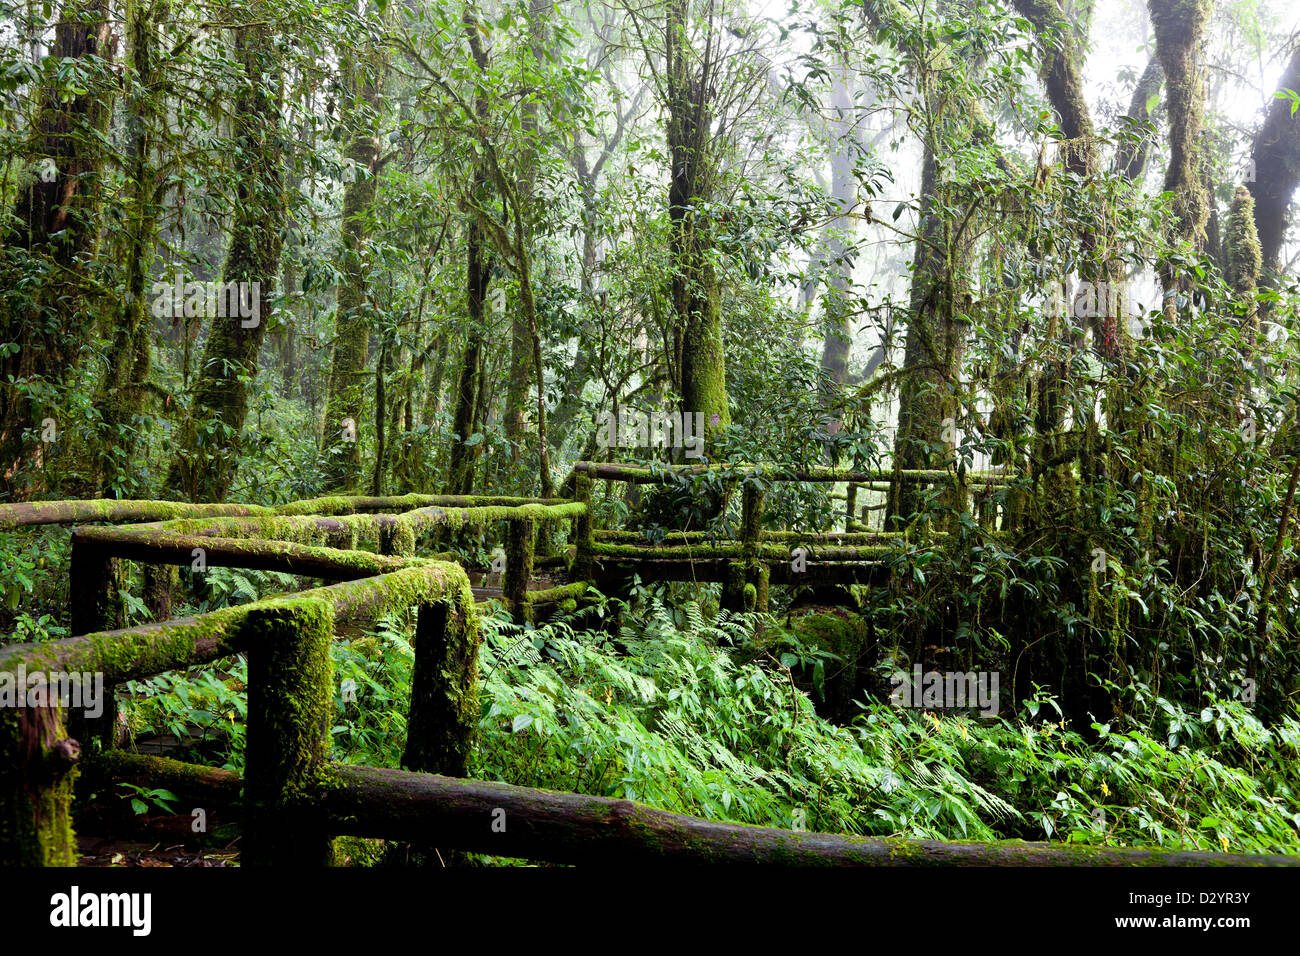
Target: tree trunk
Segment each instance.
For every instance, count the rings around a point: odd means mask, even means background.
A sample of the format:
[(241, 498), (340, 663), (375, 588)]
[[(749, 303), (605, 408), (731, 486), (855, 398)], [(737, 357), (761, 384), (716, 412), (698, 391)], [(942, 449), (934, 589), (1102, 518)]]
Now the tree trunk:
[[(967, 323), (958, 320), (958, 314), (969, 309), (969, 293), (959, 287), (969, 274), (970, 242), (967, 237), (953, 234), (952, 225), (938, 210), (940, 202), (937, 164), (931, 140), (927, 137), (923, 162), (920, 231), (915, 250), (894, 456), (895, 470), (943, 468), (952, 451), (952, 432)], [(920, 488), (915, 484), (897, 481), (892, 484), (888, 514), (893, 522), (906, 522), (920, 507)]]
[[(13, 495), (25, 496), (44, 483), (35, 475), (19, 475), (25, 467), (39, 469), (45, 458), (45, 443), (24, 441), (24, 432), (51, 417), (56, 435), (70, 424), (60, 420), (57, 409), (36, 404), (17, 383), (46, 379), (65, 382), (79, 363), (79, 354), (96, 325), (85, 294), (76, 281), (85, 259), (97, 246), (100, 197), (99, 179), (102, 157), (96, 140), (106, 136), (114, 99), (112, 89), (99, 86), (61, 103), (53, 79), (41, 83), (32, 96), (39, 112), (31, 132), (37, 175), (17, 194), (10, 228), (3, 241), (9, 256), (21, 249), (34, 258), (48, 259), (58, 277), (44, 277), (31, 301), (0, 309), (0, 343), (14, 343), (19, 349), (0, 357), (0, 484)], [(42, 65), (45, 70), (65, 59), (111, 65), (116, 46), (106, 0), (70, 0), (62, 7), (51, 54)], [(14, 292), (25, 285), (15, 276), (4, 284)]]
[[(1293, 194), (1300, 179), (1300, 118), (1292, 114), (1292, 102), (1284, 97), (1271, 100), (1265, 121), (1255, 137), (1253, 148), (1254, 177), (1247, 185), (1255, 201), (1255, 216), (1265, 275), (1275, 272), (1287, 225), (1287, 213)], [(1300, 48), (1292, 56), (1280, 82), (1280, 89), (1300, 91)]]
[[(827, 226), (826, 241), (830, 274), (829, 289), (822, 299), (825, 325), (821, 366), (832, 382), (842, 387), (846, 379), (852, 341), (847, 292), (851, 283), (853, 263), (848, 256), (850, 245), (847, 236), (853, 232), (853, 221), (843, 215), (851, 210), (855, 199), (857, 182), (853, 172), (856, 147), (853, 74), (842, 64), (836, 73), (833, 91), (833, 105), (837, 129), (836, 147), (832, 157), (831, 197), (836, 218)], [(837, 432), (841, 423), (837, 417), (832, 426)]]
[[(243, 177), (238, 185), (235, 218), (223, 272), (225, 283), (247, 283), (237, 298), (254, 306), (251, 317), (232, 315), (213, 317), (192, 401), (167, 480), (167, 487), (193, 501), (222, 502), (228, 493), (239, 463), (242, 432), (247, 412), (248, 386), (257, 374), (259, 353), (271, 318), (273, 289), (280, 267), (281, 231), (266, 224), (282, 222), (287, 213), (281, 143), (282, 76), (273, 46), (274, 36), (265, 23), (238, 28), (234, 47), (243, 64), (245, 83), (234, 102), (234, 114), (238, 119), (237, 148), (243, 159)], [(198, 425), (214, 419), (222, 426), (215, 432)]]
[(679, 386), (682, 414), (704, 414), (706, 447), (719, 430), (731, 424), (726, 386), (719, 287), (710, 262), (711, 239), (702, 206), (711, 198), (714, 174), (710, 140), (712, 119), (709, 101), (715, 66), (707, 54), (700, 58), (687, 39), (687, 0), (669, 0), (667, 23), (667, 60), (665, 68), (668, 120), (667, 139), (670, 156), (669, 215), (670, 225), (669, 252), (672, 265), (671, 298), (677, 336)]
[[(1197, 252), (1204, 247), (1209, 210), (1209, 200), (1200, 172), (1199, 156), (1205, 104), (1204, 68), (1200, 60), (1199, 49), (1211, 10), (1210, 0), (1147, 0), (1156, 41), (1156, 52), (1166, 79), (1169, 126), (1168, 136), (1170, 153), (1163, 188), (1174, 195), (1172, 207), (1174, 222), (1169, 234), (1170, 240), (1188, 242)], [(1166, 317), (1171, 322), (1177, 318), (1176, 298), (1168, 293), (1186, 285), (1186, 277), (1179, 275), (1171, 262), (1160, 267), (1162, 285), (1165, 290), (1164, 309)]]
[(325, 455), (325, 491), (355, 488), (361, 477), (360, 437), (370, 333), (366, 252), (371, 230), (370, 214), (376, 197), (379, 149), (375, 126), (383, 108), (381, 94), (387, 63), (381, 50), (373, 47), (360, 53), (350, 67), (348, 81), (353, 101), (353, 121), (356, 127), (346, 154), (355, 178), (345, 186), (342, 211), (342, 240), (337, 297), (335, 342), (332, 356), (322, 449)]
[[(1152, 111), (1149, 105), (1153, 99), (1158, 96), (1163, 79), (1163, 74), (1158, 57), (1152, 56), (1136, 84), (1126, 116), (1132, 126), (1151, 122)], [(1124, 142), (1117, 151), (1114, 169), (1131, 182), (1140, 181), (1145, 171), (1151, 142), (1149, 137), (1142, 135), (1134, 140)]]
[(158, 57), (158, 25), (168, 18), (171, 6), (165, 1), (152, 6), (140, 0), (129, 0), (126, 6), (128, 96), (125, 104), (127, 113), (128, 224), (123, 254), (125, 281), (122, 304), (108, 356), (107, 367), (97, 389), (96, 404), (101, 410), (100, 435), (91, 452), (90, 471), (79, 491), (92, 494), (95, 487), (104, 497), (118, 497), (124, 471), (134, 453), (139, 432), (135, 419), (143, 411), (152, 364), (151, 313), (146, 288), (154, 257), (163, 185), (156, 182), (158, 173), (154, 162), (155, 132), (163, 123), (157, 89), (163, 80), (164, 68)]

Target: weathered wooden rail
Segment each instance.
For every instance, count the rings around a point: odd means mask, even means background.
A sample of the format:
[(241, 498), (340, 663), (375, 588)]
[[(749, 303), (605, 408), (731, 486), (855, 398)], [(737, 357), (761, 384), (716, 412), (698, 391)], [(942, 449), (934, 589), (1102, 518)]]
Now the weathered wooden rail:
[[(741, 484), (741, 511), (738, 537), (733, 541), (715, 541), (703, 531), (673, 532), (665, 542), (650, 542), (634, 531), (580, 531), (574, 575), (590, 576), (601, 590), (617, 591), (633, 573), (645, 580), (710, 581), (723, 584), (722, 607), (735, 611), (768, 609), (768, 588), (773, 584), (879, 584), (890, 576), (890, 560), (917, 543), (901, 532), (859, 530), (851, 512), (844, 532), (812, 533), (764, 529), (765, 488), (780, 482), (837, 483), (890, 488), (893, 482), (943, 486), (957, 508), (969, 509), (972, 492), (980, 490), (985, 498), (1012, 485), (1015, 476), (998, 473), (969, 473), (941, 470), (860, 471), (820, 467), (798, 468), (775, 465), (708, 465), (650, 466), (581, 462), (576, 464), (575, 499), (590, 504), (592, 480), (638, 484), (672, 484), (689, 478), (710, 477), (725, 485)], [(928, 537), (937, 538), (942, 532), (930, 531)]]
[[(575, 499), (326, 498), (272, 508), (113, 502), (61, 502), (0, 506), (0, 529), (72, 523), (71, 607), (74, 637), (43, 643), (0, 646), (0, 679), (75, 673), (98, 674), (110, 696), (113, 685), (240, 654), (248, 656), (247, 745), (245, 775), (114, 750), (111, 709), (92, 721), (48, 699), (0, 711), (0, 865), (74, 865), (77, 857), (71, 810), (79, 776), (162, 786), (205, 806), (239, 806), (244, 822), (241, 861), (247, 865), (325, 865), (332, 861), (334, 836), (352, 835), (555, 862), (701, 862), (872, 865), (1291, 865), (1300, 861), (1286, 857), (1096, 849), (1031, 844), (953, 845), (928, 841), (877, 839), (718, 823), (659, 811), (626, 801), (466, 780), (477, 722), (480, 625), (468, 574), (456, 561), (415, 554), (422, 533), (507, 522), (503, 597), (517, 617), (582, 597), (605, 562), (639, 561), (645, 547), (618, 533), (598, 536), (592, 525), (591, 477), (612, 475), (604, 465), (579, 471)], [(328, 759), (335, 685), (330, 647), (338, 624), (417, 607), (411, 699), (401, 771), (341, 765)], [(185, 619), (116, 628), (114, 593), (123, 559), (154, 569), (191, 563), (198, 551), (207, 565), (272, 570), (335, 582)], [(861, 564), (900, 543), (886, 535), (760, 533), (761, 493), (746, 491), (741, 540), (716, 559), (731, 602), (762, 607), (771, 563), (786, 542), (806, 540), (811, 554), (825, 563)], [(564, 520), (572, 525), (571, 582), (530, 592), (538, 526)], [(660, 557), (667, 565), (693, 559), (670, 551)], [(763, 588), (763, 601), (749, 598), (749, 588)], [(165, 618), (170, 602), (155, 602)]]

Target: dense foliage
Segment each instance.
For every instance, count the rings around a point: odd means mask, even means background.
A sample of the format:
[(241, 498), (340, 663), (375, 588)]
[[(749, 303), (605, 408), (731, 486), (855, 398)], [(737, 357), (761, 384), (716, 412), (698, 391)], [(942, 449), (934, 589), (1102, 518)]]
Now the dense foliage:
[[(527, 630), (486, 613), (478, 776), (630, 799), (708, 817), (845, 832), (981, 839), (1013, 837), (1272, 852), (1296, 852), (1300, 602), (1297, 257), (1288, 215), (1300, 172), (1300, 56), (1287, 2), (1004, 0), (808, 0), (782, 8), (725, 0), (598, 4), (487, 0), (451, 4), (282, 0), (66, 0), (56, 7), (0, 1), (0, 502), (107, 497), (274, 504), (329, 492), (572, 495), (577, 460), (941, 471), (944, 481), (775, 482), (762, 478), (767, 529), (897, 534), (883, 584), (829, 589), (776, 588), (759, 617), (724, 613), (715, 588), (650, 581)], [(413, 625), (403, 617), (339, 639), (338, 758), (395, 767), (404, 733)], [(240, 661), (125, 687), (127, 737), (171, 741), (218, 765), (242, 767), (245, 664)], [(67, 534), (57, 529), (0, 533), (0, 626), (17, 642), (67, 637)], [(682, 529), (734, 536), (743, 516), (738, 489), (707, 473), (651, 490), (598, 482), (595, 523), (667, 542)], [(891, 707), (890, 676), (913, 667), (1001, 675), (998, 716)], [(181, 576), (177, 615), (293, 589), (294, 578), (216, 569)], [(606, 442), (602, 423), (627, 411), (699, 416), (699, 448)], [(501, 541), (498, 529), (437, 542), (477, 568)], [(148, 621), (139, 567), (121, 581), (121, 625)], [(834, 605), (847, 623), (829, 638), (806, 620)]]

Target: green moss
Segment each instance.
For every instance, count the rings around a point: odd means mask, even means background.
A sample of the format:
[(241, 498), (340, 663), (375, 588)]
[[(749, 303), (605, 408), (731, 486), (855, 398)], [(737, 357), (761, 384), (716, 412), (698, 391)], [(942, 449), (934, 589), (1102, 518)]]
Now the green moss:
[[(855, 613), (838, 608), (833, 610), (821, 611), (794, 618), (791, 624), (792, 630), (806, 644), (835, 655), (842, 663), (825, 667), (823, 707), (830, 718), (841, 721), (848, 721), (858, 712), (852, 701), (860, 694), (869, 675), (869, 663), (866, 655), (869, 630), (865, 619)], [(801, 674), (801, 681), (810, 685), (812, 674)]]
[(867, 636), (866, 621), (858, 615), (847, 611), (828, 612), (810, 614), (795, 618), (793, 622), (793, 629), (801, 638), (819, 648), (833, 653), (847, 660), (856, 656)]
[(756, 546), (747, 543), (703, 545), (670, 545), (593, 544), (592, 551), (597, 556), (616, 559), (687, 559), (701, 561), (753, 557), (767, 561), (789, 562), (793, 547), (805, 548), (809, 560), (832, 561), (874, 561), (897, 553), (898, 549), (895, 545), (865, 545), (836, 547), (792, 541), (790, 544), (764, 544)]
[(387, 845), (383, 840), (349, 836), (342, 836), (335, 839), (335, 851), (337, 865), (345, 867), (375, 867), (383, 864)]
[(585, 593), (589, 586), (587, 581), (577, 581), (572, 583), (544, 590), (530, 591), (525, 594), (525, 601), (530, 604), (570, 603)]
[(445, 601), (421, 607), (417, 626), (415, 671), (413, 676), (407, 740), (402, 759), (403, 769), (468, 777), (472, 751), (480, 716), (478, 660), (481, 641), (481, 630), (472, 592), (466, 587)]
[(248, 820), (242, 854), (244, 865), (287, 863), (318, 865), (333, 861), (331, 841), (309, 823), (303, 807), (318, 798), (329, 772), (327, 761), (333, 708), (334, 674), (330, 648), (334, 635), (334, 608), (327, 601), (300, 597), (257, 608), (248, 618), (245, 628), (251, 640), (248, 668), (248, 734), (245, 787)]
[(416, 535), (415, 530), (411, 522), (403, 517), (396, 517), (381, 524), (379, 528), (379, 553), (386, 555), (414, 555), (416, 547)]
[(1255, 218), (1255, 202), (1246, 187), (1239, 186), (1234, 195), (1225, 232), (1226, 280), (1239, 295), (1251, 295), (1255, 291), (1262, 268), (1262, 253)]
[(74, 866), (76, 862), (76, 843), (72, 825), (71, 808), (77, 769), (56, 746), (68, 736), (57, 710), (17, 708), (0, 711), (0, 866)]

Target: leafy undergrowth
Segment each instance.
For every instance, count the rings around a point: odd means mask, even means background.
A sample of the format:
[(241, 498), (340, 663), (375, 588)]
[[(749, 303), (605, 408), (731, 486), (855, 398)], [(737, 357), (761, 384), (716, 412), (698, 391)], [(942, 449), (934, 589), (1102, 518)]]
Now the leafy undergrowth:
[[(627, 614), (616, 640), (589, 617), (522, 629), (500, 612), (482, 614), (484, 637), (480, 663), (482, 714), (474, 775), (480, 779), (635, 800), (657, 808), (720, 820), (820, 831), (970, 841), (1017, 839), (1257, 853), (1300, 853), (1300, 723), (1293, 717), (1266, 728), (1239, 702), (1212, 702), (1196, 714), (1156, 697), (1147, 725), (1093, 727), (1088, 739), (1061, 719), (1053, 699), (1041, 694), (1014, 720), (932, 714), (868, 701), (851, 727), (838, 726), (820, 717), (785, 665), (817, 657), (769, 619), (764, 624), (793, 654), (755, 653), (752, 617), (706, 619), (695, 603), (673, 609), (653, 602), (638, 615)], [(399, 614), (336, 641), (335, 760), (395, 768), (403, 746), (412, 661), (410, 617)], [(126, 710), (133, 731), (190, 735), (185, 757), (243, 772), (243, 663), (238, 660), (219, 674), (197, 670), (135, 685)]]
[(752, 625), (743, 619), (708, 623), (689, 605), (681, 627), (663, 606), (654, 606), (635, 629), (624, 627), (616, 644), (606, 633), (555, 623), (527, 632), (497, 618), (487, 618), (482, 664), (485, 691), (477, 776), (517, 784), (632, 799), (663, 809), (722, 820), (832, 832), (980, 841), (1013, 838), (1256, 853), (1300, 853), (1300, 724), (1293, 718), (1267, 730), (1240, 703), (1214, 704), (1198, 715), (1187, 715), (1160, 701), (1161, 731), (1094, 727), (1101, 737), (1092, 744), (1055, 716), (1054, 703), (1044, 696), (1030, 702), (1022, 719), (989, 721), (869, 704), (850, 728), (823, 721), (777, 660), (736, 661)]

